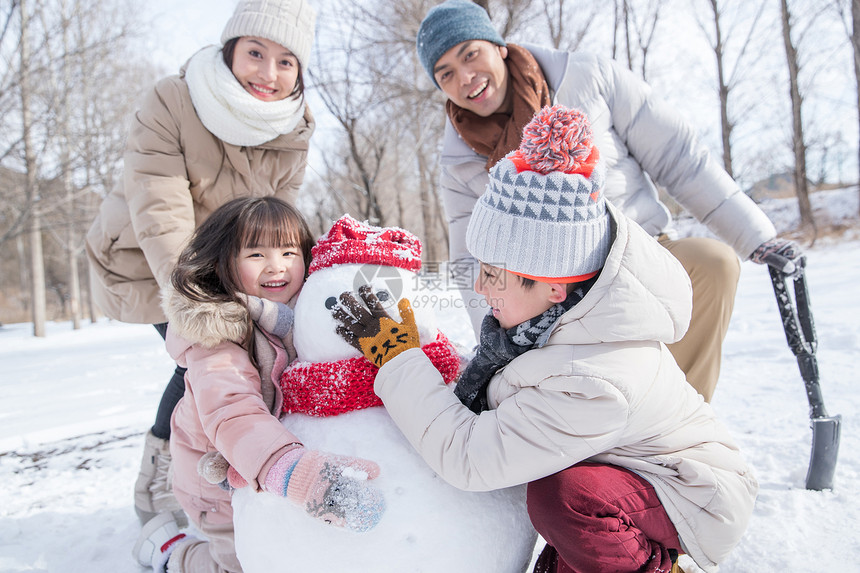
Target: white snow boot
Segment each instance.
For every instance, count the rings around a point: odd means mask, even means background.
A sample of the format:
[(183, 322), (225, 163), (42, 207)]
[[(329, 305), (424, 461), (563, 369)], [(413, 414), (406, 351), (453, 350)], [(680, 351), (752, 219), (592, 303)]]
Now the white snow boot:
[(146, 433), (143, 453), (140, 470), (135, 484), (134, 493), (135, 510), (142, 525), (152, 520), (157, 514), (170, 511), (181, 528), (187, 525), (187, 517), (173, 494), (172, 483), (171, 458), (169, 448), (169, 441), (156, 437), (150, 430)]
[(164, 512), (157, 515), (143, 526), (133, 549), (133, 555), (141, 565), (151, 567), (157, 573), (166, 573), (166, 564), (170, 555), (181, 541), (192, 538), (181, 532), (179, 527), (171, 512)]

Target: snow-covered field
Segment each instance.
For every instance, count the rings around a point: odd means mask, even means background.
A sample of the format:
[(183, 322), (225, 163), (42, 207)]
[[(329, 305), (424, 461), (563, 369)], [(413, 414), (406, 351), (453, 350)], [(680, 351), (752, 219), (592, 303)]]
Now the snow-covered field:
[[(103, 321), (73, 332), (69, 323), (49, 324), (47, 338), (34, 339), (30, 323), (0, 326), (0, 572), (140, 572), (130, 553), (139, 528), (131, 500), (145, 430), (151, 425), (160, 396), (173, 367), (153, 327)], [(734, 434), (762, 485), (747, 536), (721, 570), (725, 573), (757, 572), (860, 571), (860, 440), (855, 429), (860, 407), (858, 364), (860, 356), (860, 237), (846, 240), (821, 240), (808, 253), (808, 279), (819, 342), (818, 355), (822, 388), (829, 413), (842, 415), (842, 437), (834, 491), (807, 491), (804, 486), (811, 444), (807, 402), (796, 362), (785, 341), (767, 271), (760, 266), (744, 262), (733, 320), (725, 343), (722, 375), (712, 405)], [(857, 189), (816, 196), (814, 202), (834, 220), (857, 218)], [(437, 312), (440, 327), (452, 339), (468, 347), (474, 342), (463, 310), (448, 308)], [(791, 227), (794, 209), (780, 210), (776, 204), (765, 206), (781, 231)]]

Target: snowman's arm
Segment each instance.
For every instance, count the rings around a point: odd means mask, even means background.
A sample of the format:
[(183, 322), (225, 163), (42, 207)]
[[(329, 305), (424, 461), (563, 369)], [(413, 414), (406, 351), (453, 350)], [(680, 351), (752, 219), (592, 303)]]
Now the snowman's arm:
[(349, 291), (341, 293), (338, 304), (332, 310), (332, 315), (337, 323), (336, 332), (347, 342), (359, 350), (373, 364), (380, 367), (403, 351), (420, 346), (419, 334), (411, 304), (405, 298), (398, 301), (398, 307), (401, 317), (401, 323), (393, 320), (373, 293), (370, 285), (362, 285), (357, 291), (366, 308)]

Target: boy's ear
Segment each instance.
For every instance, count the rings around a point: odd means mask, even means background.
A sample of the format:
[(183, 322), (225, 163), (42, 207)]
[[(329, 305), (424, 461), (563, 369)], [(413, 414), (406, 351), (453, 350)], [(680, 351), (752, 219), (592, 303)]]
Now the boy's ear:
[(567, 285), (563, 283), (547, 283), (550, 288), (549, 301), (555, 304), (563, 302), (567, 297)]

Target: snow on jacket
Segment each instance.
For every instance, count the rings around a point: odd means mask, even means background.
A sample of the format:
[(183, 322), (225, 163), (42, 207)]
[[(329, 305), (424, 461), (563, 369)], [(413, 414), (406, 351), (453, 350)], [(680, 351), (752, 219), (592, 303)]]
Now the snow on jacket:
[(533, 481), (585, 460), (629, 468), (652, 484), (677, 530), (687, 553), (704, 569), (712, 572), (738, 542), (750, 518), (758, 485), (723, 424), (717, 421), (710, 406), (690, 386), (665, 345), (679, 340), (686, 332), (691, 310), (691, 287), (683, 266), (650, 236), (610, 205), (615, 238), (604, 268), (586, 297), (561, 317), (544, 345), (516, 358), (494, 375), (487, 390), (491, 410), (476, 416), (460, 403), (420, 351), (405, 351), (380, 369), (374, 388), (402, 432), (435, 471), (454, 486), (468, 490), (490, 490)]
[[(185, 393), (176, 406), (172, 415), (170, 447), (174, 469), (173, 487), (176, 498), (197, 524), (201, 512), (207, 512), (207, 521), (222, 523), (232, 520), (230, 494), (203, 479), (198, 473), (197, 464), (206, 453), (218, 451), (258, 491), (270, 467), (299, 440), (282, 426), (277, 416), (281, 410), (283, 397), (276, 383), (264, 393), (275, 396), (274, 403), (269, 407), (265, 404), (260, 373), (251, 362), (248, 352), (236, 342), (244, 338), (248, 325), (246, 308), (234, 303), (199, 303), (191, 301), (169, 288), (165, 292), (165, 310), (169, 323), (166, 345), (169, 353), (180, 366), (188, 368), (185, 377)], [(270, 380), (280, 380), (280, 372), (273, 372)]]
[(256, 147), (239, 147), (225, 143), (206, 129), (195, 112), (182, 69), (179, 75), (161, 79), (146, 97), (133, 119), (125, 153), (123, 178), (104, 200), (87, 236), (87, 248), (91, 271), (93, 296), (100, 309), (109, 317), (126, 322), (158, 324), (166, 321), (160, 307), (159, 288), (165, 285), (178, 255), (196, 228), (216, 209), (234, 197), (275, 195), (293, 204), (303, 180), (309, 140), (316, 125), (308, 108), (294, 131)]
[[(654, 96), (646, 83), (611, 60), (590, 54), (564, 52), (526, 44), (540, 65), (552, 93), (552, 102), (581, 110), (589, 117), (597, 147), (607, 168), (605, 195), (626, 215), (638, 223), (651, 235), (671, 234), (671, 217), (667, 208), (660, 200), (652, 179), (665, 188), (670, 196), (745, 259), (762, 243), (777, 235), (770, 220), (738, 186), (718, 163), (677, 111)], [(466, 228), (476, 201), (483, 194), (488, 181), (485, 157), (472, 150), (458, 135), (447, 119), (441, 154), (441, 189), (450, 233), (450, 261), (472, 260), (465, 246)]]

